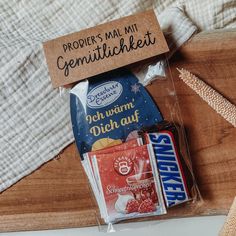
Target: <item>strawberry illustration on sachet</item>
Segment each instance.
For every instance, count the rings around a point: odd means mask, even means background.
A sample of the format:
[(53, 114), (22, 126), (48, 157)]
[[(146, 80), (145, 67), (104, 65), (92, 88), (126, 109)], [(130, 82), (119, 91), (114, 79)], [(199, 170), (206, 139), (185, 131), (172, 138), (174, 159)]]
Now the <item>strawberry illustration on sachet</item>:
[(146, 216), (151, 215), (158, 215), (166, 213), (163, 200), (154, 155), (150, 144), (139, 146), (124, 150), (102, 154), (94, 154), (93, 159), (93, 166), (97, 183), (101, 193), (101, 198), (102, 204), (105, 210), (105, 216), (104, 218), (106, 222), (111, 222), (120, 219), (126, 219)]

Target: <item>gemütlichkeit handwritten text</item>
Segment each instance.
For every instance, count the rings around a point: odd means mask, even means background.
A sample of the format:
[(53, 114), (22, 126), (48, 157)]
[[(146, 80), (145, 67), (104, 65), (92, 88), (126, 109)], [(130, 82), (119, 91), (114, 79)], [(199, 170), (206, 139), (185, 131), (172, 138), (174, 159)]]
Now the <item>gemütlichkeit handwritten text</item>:
[(144, 47), (147, 47), (156, 43), (156, 39), (152, 34), (151, 32), (147, 31), (141, 38), (135, 39), (133, 35), (132, 36), (131, 34), (126, 43), (123, 37), (119, 39), (119, 45), (115, 46), (112, 47), (107, 45), (107, 43), (103, 43), (102, 45), (97, 45), (93, 50), (89, 50), (87, 55), (82, 57), (72, 58), (68, 60), (65, 60), (63, 56), (58, 56), (57, 61), (57, 67), (58, 69), (63, 71), (65, 76), (69, 76), (71, 68), (72, 69), (78, 67), (84, 64), (87, 64), (102, 60), (106, 58), (108, 58), (116, 56), (120, 54), (126, 53), (140, 49)]

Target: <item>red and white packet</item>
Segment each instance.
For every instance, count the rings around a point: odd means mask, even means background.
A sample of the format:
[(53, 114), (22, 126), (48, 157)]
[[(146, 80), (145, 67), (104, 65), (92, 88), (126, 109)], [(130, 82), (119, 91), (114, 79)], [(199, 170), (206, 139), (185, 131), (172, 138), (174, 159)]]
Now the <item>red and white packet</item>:
[(84, 161), (83, 159), (82, 164), (88, 177), (90, 183), (93, 191), (100, 210), (102, 217), (103, 217), (104, 208), (105, 207), (101, 206), (101, 195), (100, 190), (95, 180), (94, 171), (92, 163), (92, 157), (96, 154), (110, 154), (110, 156), (112, 156), (114, 152), (127, 150), (127, 149), (143, 145), (143, 143), (142, 138), (137, 138), (135, 139), (131, 139), (121, 144), (109, 147), (99, 150), (86, 153), (83, 155)]
[(148, 144), (147, 145), (139, 146), (120, 151), (116, 151), (108, 153), (95, 153), (92, 156), (92, 161), (95, 179), (99, 190), (99, 197), (101, 205), (101, 214), (106, 223), (113, 223), (121, 220), (140, 217), (165, 214), (166, 210), (162, 194), (158, 172), (155, 157), (153, 152), (152, 145)]

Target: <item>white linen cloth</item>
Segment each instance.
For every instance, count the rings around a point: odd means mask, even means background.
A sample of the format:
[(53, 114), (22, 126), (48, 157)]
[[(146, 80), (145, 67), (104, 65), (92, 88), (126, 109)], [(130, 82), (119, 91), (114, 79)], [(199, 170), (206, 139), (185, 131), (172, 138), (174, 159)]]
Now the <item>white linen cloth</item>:
[[(60, 96), (58, 90), (52, 88), (42, 48), (42, 42), (114, 19), (148, 9), (154, 8), (162, 26), (175, 38), (175, 45), (179, 46), (187, 40), (196, 30), (196, 26), (201, 30), (236, 27), (236, 0), (210, 0), (206, 1), (190, 0), (179, 2), (172, 0), (161, 0), (157, 1), (147, 0), (82, 0), (78, 1), (68, 0), (17, 0), (1, 0), (0, 5), (0, 133), (0, 191), (4, 190), (54, 157), (65, 147), (74, 140), (70, 122), (68, 95)], [(170, 5), (178, 7), (170, 9), (168, 13), (164, 10)], [(150, 81), (150, 78), (144, 78), (143, 83)], [(177, 48), (170, 46), (173, 53)]]

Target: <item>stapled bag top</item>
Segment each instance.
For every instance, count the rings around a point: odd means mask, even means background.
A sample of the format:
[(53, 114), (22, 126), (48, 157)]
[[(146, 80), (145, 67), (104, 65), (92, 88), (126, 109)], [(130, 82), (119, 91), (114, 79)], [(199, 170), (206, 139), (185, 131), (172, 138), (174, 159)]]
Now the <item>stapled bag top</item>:
[(155, 56), (169, 51), (168, 47), (154, 12), (152, 9), (144, 12), (129, 16), (90, 28), (45, 42), (43, 46), (53, 87), (58, 87), (88, 78), (129, 64)]

